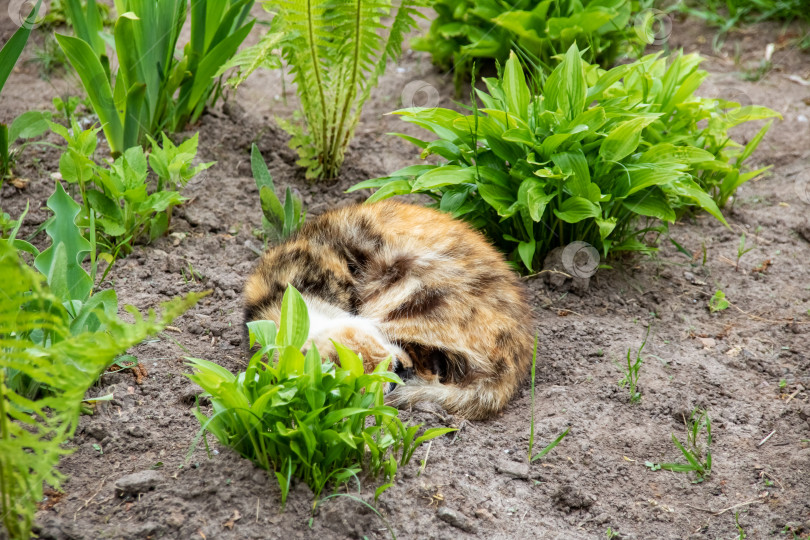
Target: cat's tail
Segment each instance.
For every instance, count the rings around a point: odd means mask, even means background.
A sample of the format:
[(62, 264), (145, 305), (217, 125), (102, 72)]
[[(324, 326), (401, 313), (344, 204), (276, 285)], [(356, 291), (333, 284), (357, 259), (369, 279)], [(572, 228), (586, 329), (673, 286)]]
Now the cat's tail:
[(429, 381), (416, 377), (399, 386), (386, 396), (386, 403), (396, 407), (411, 406), (424, 401), (434, 402), (442, 405), (447, 412), (472, 420), (485, 419), (502, 410), (517, 391), (522, 378), (513, 369), (491, 375), (480, 374), (460, 383), (446, 384), (441, 383), (436, 379)]

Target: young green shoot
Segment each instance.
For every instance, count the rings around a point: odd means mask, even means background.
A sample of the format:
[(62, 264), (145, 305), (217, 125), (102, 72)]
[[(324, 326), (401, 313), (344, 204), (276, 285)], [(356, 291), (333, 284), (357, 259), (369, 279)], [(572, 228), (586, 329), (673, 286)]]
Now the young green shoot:
[(674, 444), (686, 459), (687, 463), (663, 463), (657, 464), (649, 462), (644, 464), (652, 470), (664, 470), (687, 473), (694, 472), (695, 476), (693, 483), (701, 483), (710, 475), (712, 466), (711, 445), (712, 440), (711, 421), (707, 411), (697, 409), (691, 414), (689, 424), (685, 420), (687, 436), (685, 445), (673, 434), (671, 435)]
[(737, 251), (737, 256), (735, 268), (735, 271), (738, 271), (739, 267), (740, 260), (744, 254), (754, 249), (755, 246), (750, 247), (746, 247), (746, 237), (745, 233), (741, 233)]
[(641, 401), (641, 393), (638, 389), (638, 382), (640, 371), (643, 361), (641, 354), (646, 344), (650, 331), (650, 327), (648, 327), (645, 337), (640, 347), (636, 353), (634, 362), (631, 358), (631, 349), (628, 347), (627, 356), (627, 367), (623, 378), (618, 383), (620, 387), (629, 389), (630, 399), (630, 403), (636, 403)]
[(715, 313), (727, 309), (730, 305), (725, 295), (722, 290), (717, 290), (708, 302), (708, 307), (711, 313)]

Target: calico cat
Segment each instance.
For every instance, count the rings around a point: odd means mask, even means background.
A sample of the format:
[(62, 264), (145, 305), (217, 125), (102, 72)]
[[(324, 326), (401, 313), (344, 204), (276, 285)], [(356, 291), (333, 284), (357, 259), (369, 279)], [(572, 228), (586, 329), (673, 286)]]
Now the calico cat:
[(297, 234), (266, 252), (245, 285), (245, 322), (260, 319), (279, 321), (281, 299), (288, 283), (300, 291), (308, 306), (310, 320), (309, 343), (315, 344), (323, 357), (337, 358), (331, 339), (362, 355), (367, 373), (385, 358), (392, 357), (391, 367), (407, 382), (387, 394), (387, 403), (398, 406), (433, 400), (450, 412), (471, 419), (484, 418), (502, 409), (514, 394), (532, 361), (532, 316), (523, 286), (498, 252), (482, 236), (467, 225), (437, 210), (390, 201), (334, 209), (306, 223)]

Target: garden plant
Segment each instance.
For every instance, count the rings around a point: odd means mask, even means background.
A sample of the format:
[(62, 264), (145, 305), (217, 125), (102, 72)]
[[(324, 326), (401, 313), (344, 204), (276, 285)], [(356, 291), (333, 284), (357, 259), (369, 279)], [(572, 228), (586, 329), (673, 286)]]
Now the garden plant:
[[(272, 1), (264, 3), (266, 9), (277, 12), (270, 29), (257, 46), (243, 51), (222, 69), (238, 68), (240, 73), (229, 81), (236, 87), (259, 67), (279, 67), (276, 49), (280, 48), (282, 57), (293, 77), (300, 103), (300, 115), (292, 121), (278, 119), (279, 125), (292, 135), (290, 146), (298, 151), (300, 165), (306, 168), (307, 178), (334, 179), (339, 171), (359, 120), (363, 105), (367, 101), (389, 61), (395, 62), (400, 55), (405, 34), (416, 25), (415, 19), (419, 14), (416, 8), (422, 5), (419, 0), (404, 0), (398, 4), (385, 0), (376, 2), (336, 2)], [(390, 24), (382, 25), (383, 18), (390, 18)]]
[(192, 451), (201, 437), (210, 432), (223, 444), (229, 446), (264, 469), (273, 471), (278, 481), (283, 506), (294, 478), (305, 482), (315, 495), (314, 505), (329, 482), (336, 488), (353, 479), (357, 480), (363, 466), (373, 478), (382, 473), (387, 482), (377, 489), (376, 496), (391, 486), (398, 468), (408, 464), (414, 452), (422, 443), (456, 430), (452, 428), (430, 428), (417, 438), (420, 426), (406, 426), (398, 417), (397, 409), (384, 405), (384, 390), (387, 385), (402, 384), (398, 376), (387, 371), (388, 362), (380, 363), (372, 373), (364, 373), (363, 362), (354, 352), (337, 343), (338, 362), (322, 359), (314, 345), (304, 354), (300, 351), (307, 339), (310, 325), (306, 305), (299, 292), (290, 286), (285, 291), (278, 328), (272, 321), (249, 322), (250, 346), (258, 348), (249, 361), (246, 371), (235, 375), (224, 368), (206, 360), (189, 358), (189, 364), (195, 371), (189, 378), (202, 388), (212, 404), (212, 413), (209, 417), (198, 408), (195, 413), (202, 426)]
[(179, 59), (175, 55), (180, 34), (187, 17), (189, 0), (118, 0), (115, 5), (119, 15), (114, 28), (115, 51), (119, 68), (115, 74), (111, 70), (111, 63), (99, 42), (100, 21), (87, 15), (95, 10), (69, 12), (77, 37), (56, 34), (57, 40), (78, 75), (99, 118), (113, 157), (119, 157), (126, 149), (144, 144), (147, 134), (155, 137), (163, 130), (173, 132), (183, 129), (188, 122), (195, 122), (206, 106), (220, 95), (221, 87), (213, 78), (220, 68), (233, 56), (252, 28), (254, 21), (245, 22), (254, 0), (215, 1), (199, 0), (191, 1), (190, 18), (191, 38)]
[(725, 224), (720, 209), (739, 186), (767, 169), (747, 171), (743, 167), (771, 124), (766, 124), (744, 148), (728, 136), (729, 128), (756, 119), (779, 116), (768, 108), (698, 97), (694, 94), (707, 73), (698, 69), (700, 58), (695, 55), (675, 55), (670, 61), (655, 54), (607, 71), (583, 61), (576, 44), (571, 46), (560, 64), (540, 85), (538, 76), (527, 79), (516, 55), (510, 56), (499, 79), (484, 78), (487, 91), (475, 90), (484, 107), (474, 106), (469, 115), (442, 108), (413, 108), (396, 111), (403, 119), (432, 132), (438, 139), (432, 141), (403, 136), (421, 148), (423, 159), (435, 153), (444, 163), (408, 166), (385, 177), (362, 182), (349, 189), (377, 188), (369, 201), (410, 193), (423, 193), (433, 198), (436, 206), (478, 227), (527, 271), (536, 271), (546, 254), (554, 248), (577, 240), (589, 243), (605, 256), (615, 251), (652, 251), (645, 234), (663, 231), (662, 224), (670, 223), (692, 207), (704, 210)]

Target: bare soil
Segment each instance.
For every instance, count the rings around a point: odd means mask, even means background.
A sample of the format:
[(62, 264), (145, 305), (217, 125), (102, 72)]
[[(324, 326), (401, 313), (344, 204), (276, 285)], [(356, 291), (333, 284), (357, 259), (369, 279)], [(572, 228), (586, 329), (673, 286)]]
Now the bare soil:
[[(115, 394), (81, 422), (71, 455), (59, 466), (69, 477), (62, 494), (50, 494), (37, 517), (39, 538), (390, 538), (605, 538), (609, 528), (624, 538), (738, 538), (735, 513), (748, 538), (810, 536), (810, 224), (810, 88), (787, 77), (810, 78), (810, 57), (789, 45), (782, 25), (764, 24), (730, 35), (721, 53), (711, 51), (712, 30), (693, 20), (675, 22), (668, 46), (703, 53), (711, 76), (701, 93), (730, 96), (777, 109), (785, 119), (775, 124), (753, 158), (754, 164), (774, 166), (766, 176), (743, 187), (728, 215), (729, 229), (704, 214), (673, 225), (655, 257), (616, 260), (593, 277), (587, 292), (552, 288), (541, 278), (528, 279), (540, 342), (536, 381), (536, 448), (540, 449), (570, 425), (570, 434), (545, 459), (526, 465), (531, 403), (528, 383), (502, 415), (485, 422), (463, 422), (431, 408), (401, 412), (404, 418), (430, 426), (457, 425), (461, 431), (422, 448), (376, 505), (384, 520), (354, 499), (341, 496), (324, 501), (313, 515), (311, 492), (298, 484), (282, 513), (276, 480), (214, 441), (210, 459), (202, 448), (185, 458), (199, 425), (191, 411), (198, 388), (186, 378), (185, 356), (208, 358), (234, 371), (243, 369), (241, 289), (262, 245), (254, 233), (260, 223), (258, 196), (249, 168), (249, 145), (257, 142), (278, 185), (299, 189), (312, 215), (366, 196), (343, 193), (352, 184), (418, 161), (418, 150), (386, 132), (401, 131), (417, 135), (419, 131), (386, 113), (400, 106), (406, 83), (423, 80), (442, 106), (452, 106), (452, 76), (437, 72), (425, 54), (409, 52), (388, 71), (367, 107), (339, 179), (329, 184), (308, 184), (273, 116), (286, 116), (294, 108), (294, 95), (284, 104), (279, 73), (260, 73), (181, 136), (200, 131), (200, 159), (218, 161), (184, 190), (190, 201), (174, 215), (171, 234), (119, 261), (102, 287), (115, 287), (121, 302), (145, 310), (186, 291), (214, 291), (168, 331), (132, 350), (149, 373), (139, 385), (131, 370), (104, 375), (91, 395)], [(0, 194), (2, 210), (17, 216), (29, 201), (32, 207), (22, 233), (30, 235), (47, 216), (45, 202), (54, 187), (50, 174), (58, 170), (58, 151), (29, 145), (19, 158), (16, 174), (31, 181), (21, 190), (7, 182)], [(0, 121), (7, 122), (24, 110), (50, 108), (53, 95), (82, 94), (75, 79), (58, 72), (46, 83), (31, 63), (20, 63), (0, 97)], [(683, 461), (670, 436), (685, 440), (684, 419), (695, 408), (707, 408), (713, 423), (713, 469), (707, 481), (692, 484), (693, 476), (649, 469), (644, 462)], [(641, 403), (631, 405), (627, 390), (617, 386), (628, 349), (636, 350), (650, 327), (640, 380)], [(151, 489), (136, 496), (118, 496), (114, 483), (127, 475), (149, 470)], [(772, 68), (757, 82), (743, 81), (743, 70), (757, 66), (768, 43), (776, 43)], [(733, 306), (711, 315), (706, 301), (720, 288)], [(356, 497), (373, 504), (374, 479), (364, 479)], [(752, 250), (737, 261), (738, 240), (743, 231)], [(743, 126), (736, 135), (743, 143), (755, 133), (756, 126)], [(44, 38), (36, 33), (25, 54), (29, 60)], [(4, 41), (16, 27), (0, 20), (0, 38)], [(675, 249), (670, 237), (695, 255), (690, 257)]]

